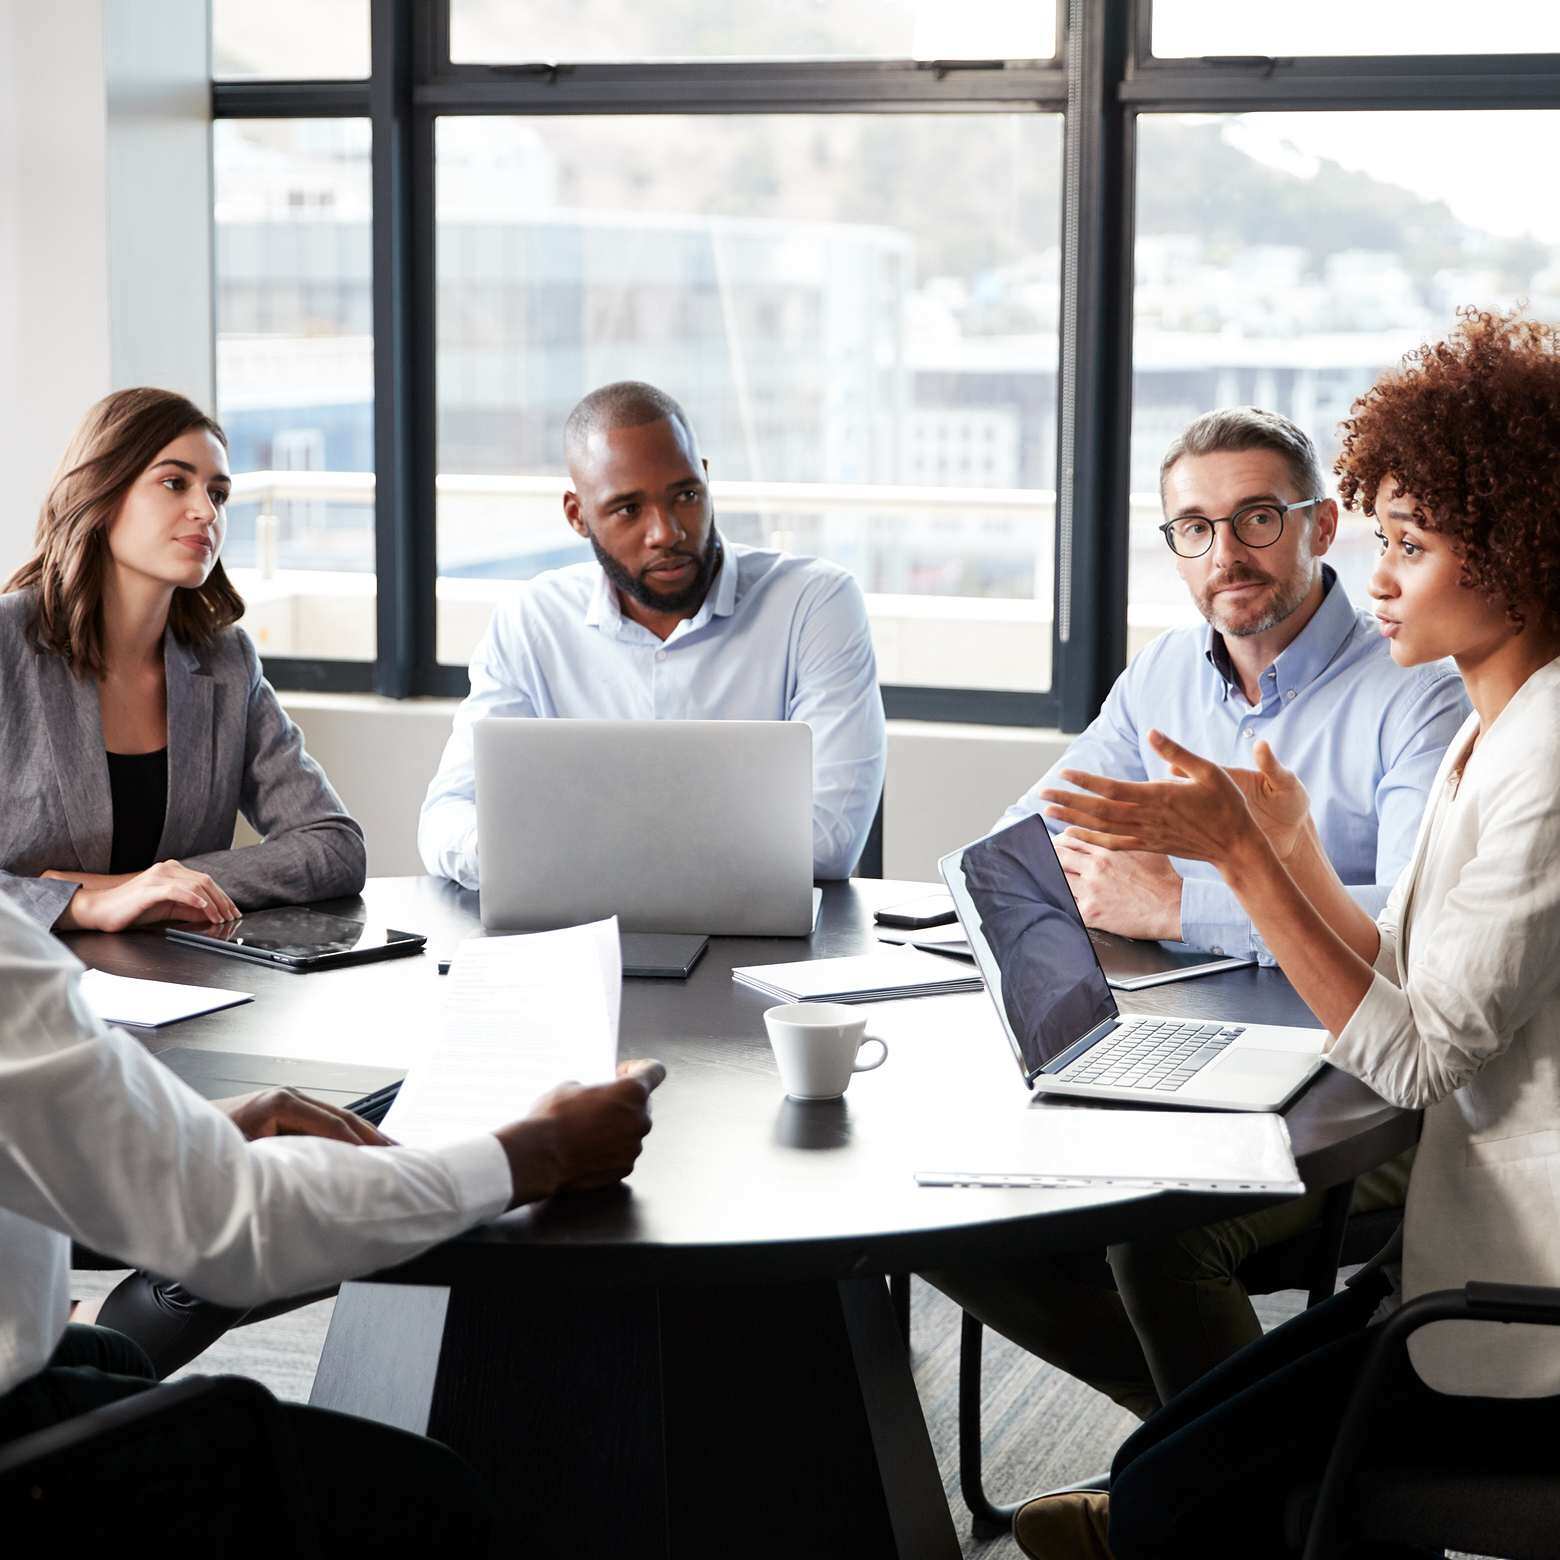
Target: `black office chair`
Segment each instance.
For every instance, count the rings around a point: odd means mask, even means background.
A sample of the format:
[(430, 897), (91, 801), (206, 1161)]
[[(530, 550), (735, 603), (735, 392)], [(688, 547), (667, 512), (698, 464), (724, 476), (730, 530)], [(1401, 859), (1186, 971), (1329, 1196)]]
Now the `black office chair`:
[[(1326, 1193), (1320, 1218), (1303, 1233), (1256, 1254), (1239, 1269), (1240, 1280), (1249, 1293), (1264, 1294), (1293, 1289), (1305, 1290), (1308, 1308), (1333, 1295), (1339, 1268), (1365, 1262), (1379, 1253), (1401, 1223), (1401, 1210), (1395, 1208), (1349, 1217), (1353, 1181), (1332, 1188)], [(982, 1541), (1008, 1533), (1017, 1505), (991, 1502), (982, 1483), (981, 1389), (983, 1324), (966, 1311), (961, 1321), (959, 1398), (960, 1491), (971, 1514), (971, 1533)], [(1073, 1487), (1108, 1489), (1108, 1475), (1102, 1475)]]
[(274, 1560), (278, 1554), (320, 1560), (321, 1552), (306, 1500), (302, 1500), (292, 1444), (280, 1420), (281, 1408), (264, 1388), (241, 1377), (198, 1378), (150, 1390), (0, 1446), (0, 1527), (13, 1554), (81, 1554), (168, 1545), (166, 1553), (213, 1553), (239, 1560)]
[[(1443, 1549), (1504, 1556), (1509, 1560), (1546, 1560), (1557, 1553), (1556, 1535), (1560, 1532), (1560, 1475), (1511, 1474), (1502, 1468), (1503, 1446), (1459, 1446), (1457, 1468), (1372, 1469), (1359, 1466), (1372, 1418), (1379, 1410), (1383, 1383), (1400, 1358), (1411, 1334), (1429, 1323), (1448, 1320), (1560, 1325), (1560, 1289), (1474, 1282), (1463, 1288), (1423, 1294), (1400, 1309), (1385, 1322), (1367, 1358), (1342, 1421), (1319, 1489), (1297, 1491), (1286, 1514), (1293, 1539), (1305, 1532), (1303, 1560), (1336, 1560), (1377, 1544), (1440, 1553)], [(1469, 1471), (1467, 1459), (1486, 1454), (1488, 1468)]]

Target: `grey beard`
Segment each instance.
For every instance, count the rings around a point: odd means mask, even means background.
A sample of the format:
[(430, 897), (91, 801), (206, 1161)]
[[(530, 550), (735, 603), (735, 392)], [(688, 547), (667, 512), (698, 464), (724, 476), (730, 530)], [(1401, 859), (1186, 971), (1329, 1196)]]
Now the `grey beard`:
[(1226, 627), (1214, 620), (1214, 625), (1220, 633), (1234, 637), (1248, 637), (1267, 632), (1282, 623), (1302, 605), (1314, 582), (1306, 578), (1275, 597), (1267, 611), (1254, 621), (1236, 628)]

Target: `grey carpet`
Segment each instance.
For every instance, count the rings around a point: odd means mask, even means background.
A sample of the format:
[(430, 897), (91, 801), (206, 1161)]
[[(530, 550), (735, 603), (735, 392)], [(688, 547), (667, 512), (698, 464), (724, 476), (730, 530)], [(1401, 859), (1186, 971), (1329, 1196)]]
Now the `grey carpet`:
[[(991, 1499), (1008, 1502), (1106, 1471), (1115, 1448), (1136, 1422), (1114, 1404), (988, 1332), (983, 1359), (985, 1485)], [(1006, 1560), (1020, 1553), (1008, 1537), (979, 1544), (969, 1534), (968, 1515), (958, 1491), (957, 1416), (959, 1312), (952, 1302), (917, 1279), (912, 1286), (912, 1366), (965, 1556)], [(240, 1374), (257, 1379), (281, 1399), (306, 1402), (334, 1303), (328, 1299), (275, 1319), (232, 1331), (189, 1368), (189, 1373)], [(99, 1272), (74, 1273), (71, 1294), (82, 1299), (105, 1295), (121, 1275)], [(1298, 1295), (1259, 1300), (1265, 1326), (1281, 1320), (1298, 1308)]]

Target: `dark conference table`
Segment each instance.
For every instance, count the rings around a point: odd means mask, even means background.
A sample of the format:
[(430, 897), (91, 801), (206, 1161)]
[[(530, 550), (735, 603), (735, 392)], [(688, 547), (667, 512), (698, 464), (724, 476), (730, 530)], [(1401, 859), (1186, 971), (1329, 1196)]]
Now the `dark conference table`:
[[(628, 1187), (524, 1208), (370, 1281), (342, 1288), (311, 1401), (430, 1434), (456, 1448), (493, 1482), (524, 1554), (956, 1557), (960, 1550), (882, 1275), (921, 1268), (998, 1262), (1024, 1250), (1084, 1248), (1230, 1216), (1263, 1200), (1116, 1190), (919, 1189), (913, 1181), (945, 1129), (1024, 1109), (1024, 1086), (984, 992), (868, 1008), (891, 1042), (887, 1065), (856, 1078), (843, 1102), (803, 1105), (783, 1098), (761, 1020), (772, 999), (731, 980), (732, 965), (843, 955), (873, 948), (872, 907), (915, 897), (924, 885), (861, 879), (828, 887), (812, 939), (716, 938), (688, 981), (625, 980), (619, 1054), (661, 1056), (670, 1072), (654, 1099), (655, 1129)], [(149, 934), (74, 934), (67, 940), (84, 963), (117, 973), (250, 990), (256, 1001), (141, 1036), (152, 1050), (208, 1097), (286, 1081), (344, 1102), (398, 1075), (439, 1015), (435, 959), (477, 929), (476, 896), (433, 878), (373, 880), (361, 900), (320, 907), (429, 935), (425, 955), (302, 976), (169, 944)], [(1312, 1190), (1350, 1179), (1411, 1145), (1418, 1120), (1329, 1068), (1285, 1112), (1301, 1173)], [(1286, 1023), (1315, 1022), (1277, 972), (1246, 969), (1120, 995), (1122, 1009)]]

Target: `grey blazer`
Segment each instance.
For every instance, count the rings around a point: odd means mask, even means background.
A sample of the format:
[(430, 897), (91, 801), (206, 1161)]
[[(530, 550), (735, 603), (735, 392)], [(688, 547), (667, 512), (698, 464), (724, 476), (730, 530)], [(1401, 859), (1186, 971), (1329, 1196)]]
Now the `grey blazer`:
[[(356, 894), (364, 884), (366, 859), (362, 830), (348, 814), (263, 676), (257, 652), (247, 634), (235, 626), (200, 652), (177, 643), (170, 632), (164, 640), (168, 718), (168, 798), (158, 857), (210, 874), (243, 910)], [(35, 651), (24, 636), (32, 605), (31, 592), (0, 594), (0, 892), (34, 921), (52, 927), (76, 890), (72, 883), (38, 878), (45, 869), (108, 872), (113, 830), (112, 806), (96, 683), (76, 677), (60, 657)], [(231, 848), (236, 818), (240, 811), (263, 840), (258, 846)]]

